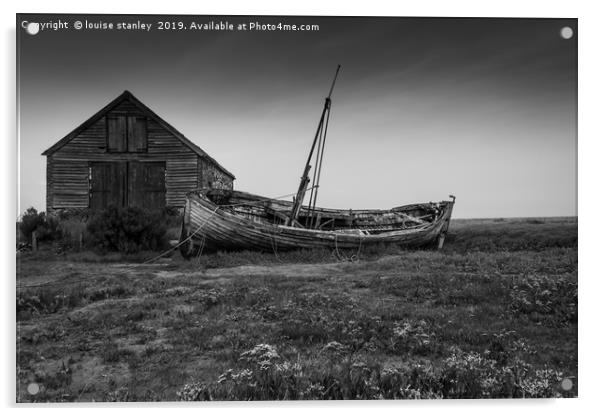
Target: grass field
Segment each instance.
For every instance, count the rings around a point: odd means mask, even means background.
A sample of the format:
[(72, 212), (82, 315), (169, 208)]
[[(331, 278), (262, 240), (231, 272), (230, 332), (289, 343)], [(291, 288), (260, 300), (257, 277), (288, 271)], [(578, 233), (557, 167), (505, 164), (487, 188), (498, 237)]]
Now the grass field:
[[(573, 218), (454, 220), (443, 251), (405, 251), (389, 248), (345, 255), (350, 261), (342, 261), (329, 252), (259, 253), (218, 254), (203, 256), (199, 261), (186, 262), (176, 254), (148, 266), (139, 263), (154, 254), (100, 256), (89, 252), (54, 255), (51, 249), (19, 254), (17, 284), (17, 400), (21, 402), (42, 401), (102, 401), (452, 398), (515, 397), (577, 397), (577, 220)], [(35, 394), (29, 394), (34, 382), (41, 389)]]

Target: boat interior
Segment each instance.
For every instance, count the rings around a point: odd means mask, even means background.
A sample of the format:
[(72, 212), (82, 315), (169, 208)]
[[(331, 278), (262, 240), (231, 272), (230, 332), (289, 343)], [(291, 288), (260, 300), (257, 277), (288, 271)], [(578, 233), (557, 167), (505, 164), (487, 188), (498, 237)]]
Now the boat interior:
[[(415, 204), (393, 208), (388, 210), (344, 210), (302, 206), (297, 218), (290, 226), (299, 228), (356, 233), (360, 232), (364, 234), (377, 234), (394, 230), (409, 229), (419, 229), (429, 226), (443, 215), (443, 203), (427, 203), (425, 204)], [(239, 191), (219, 189), (205, 189), (196, 191), (218, 206), (222, 210), (259, 223), (284, 226), (290, 218), (293, 202), (263, 197)]]

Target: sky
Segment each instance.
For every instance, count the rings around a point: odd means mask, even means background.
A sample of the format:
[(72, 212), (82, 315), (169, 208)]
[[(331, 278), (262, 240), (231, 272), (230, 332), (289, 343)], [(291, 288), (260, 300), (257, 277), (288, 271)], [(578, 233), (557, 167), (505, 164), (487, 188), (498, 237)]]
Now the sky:
[[(450, 193), (457, 197), (454, 218), (577, 216), (577, 19), (510, 19), (217, 16), (19, 15), (17, 19), (17, 77), (20, 159), (20, 211), (32, 206), (45, 210), (45, 157), (40, 154), (126, 89), (236, 175), (235, 189), (272, 197), (296, 192), (336, 65), (342, 66), (334, 91), (322, 171), (318, 205), (333, 208), (388, 208), (411, 203), (445, 200)], [(75, 20), (106, 23), (139, 22), (151, 23), (151, 30), (74, 30)], [(240, 23), (299, 24), (320, 25), (316, 31), (278, 31), (236, 30)], [(32, 36), (20, 27), (22, 21), (48, 23), (69, 22), (67, 29), (45, 29)], [(190, 23), (232, 22), (235, 31), (189, 29)], [(182, 22), (186, 30), (157, 30), (158, 22)], [(562, 27), (572, 27), (573, 35), (569, 40), (560, 35)]]

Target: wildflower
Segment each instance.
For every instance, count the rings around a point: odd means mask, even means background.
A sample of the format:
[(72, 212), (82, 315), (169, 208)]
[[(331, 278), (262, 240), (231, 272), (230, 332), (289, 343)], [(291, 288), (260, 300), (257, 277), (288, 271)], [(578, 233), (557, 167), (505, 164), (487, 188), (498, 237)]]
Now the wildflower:
[(265, 366), (266, 362), (271, 363), (276, 360), (281, 359), (275, 347), (271, 345), (267, 344), (258, 344), (252, 349), (244, 352), (240, 355), (240, 359), (249, 363), (259, 365), (263, 363)]
[(327, 354), (331, 354), (337, 356), (342, 356), (346, 354), (348, 350), (346, 346), (336, 341), (331, 341), (322, 348), (321, 352)]

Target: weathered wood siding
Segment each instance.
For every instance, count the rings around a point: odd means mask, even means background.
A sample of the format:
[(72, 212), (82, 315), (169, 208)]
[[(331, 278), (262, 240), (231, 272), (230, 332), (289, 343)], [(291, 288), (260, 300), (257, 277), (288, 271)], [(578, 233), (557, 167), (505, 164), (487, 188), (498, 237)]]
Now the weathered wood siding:
[(231, 178), (215, 167), (215, 166), (209, 159), (198, 157), (197, 161), (198, 175), (198, 181), (199, 187), (209, 187), (223, 189), (233, 189), (233, 182)]
[(52, 207), (68, 208), (87, 207), (89, 196), (89, 164), (87, 161), (75, 160), (66, 160), (53, 157), (53, 162), (50, 169), (51, 181), (53, 188), (51, 194)]
[(146, 127), (148, 136), (147, 151), (125, 152), (107, 152), (107, 117), (122, 115), (145, 117), (147, 116), (132, 103), (124, 101), (53, 153), (47, 156), (47, 211), (63, 208), (81, 208), (89, 206), (90, 192), (90, 167), (92, 162), (130, 161), (149, 162), (165, 162), (165, 170), (166, 205), (184, 207), (187, 192), (211, 182), (218, 186), (232, 188), (232, 179), (215, 166), (211, 161), (201, 157), (188, 146), (151, 118), (147, 118)]

